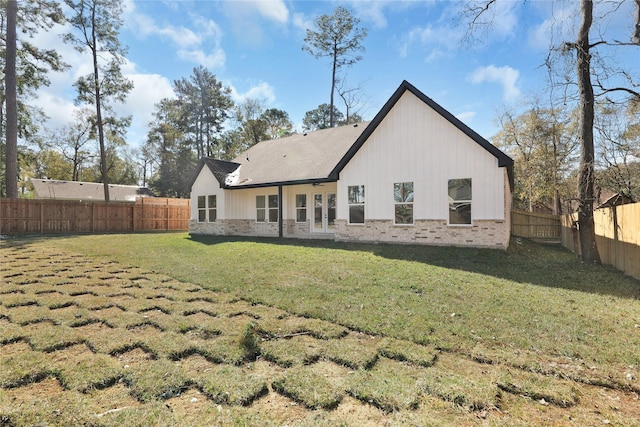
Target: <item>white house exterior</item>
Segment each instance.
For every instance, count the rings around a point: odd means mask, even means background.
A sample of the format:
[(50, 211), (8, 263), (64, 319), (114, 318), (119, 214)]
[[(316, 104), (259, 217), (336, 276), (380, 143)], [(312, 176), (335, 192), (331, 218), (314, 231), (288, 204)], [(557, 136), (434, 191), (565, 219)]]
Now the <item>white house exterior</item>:
[(509, 241), (513, 160), (480, 136), (405, 80), (371, 122), (317, 131), (259, 143), (231, 162), (202, 158), (190, 183), (192, 212), (190, 226), (190, 234), (236, 235), (312, 238), (328, 238), (340, 241), (359, 241), (506, 248)]

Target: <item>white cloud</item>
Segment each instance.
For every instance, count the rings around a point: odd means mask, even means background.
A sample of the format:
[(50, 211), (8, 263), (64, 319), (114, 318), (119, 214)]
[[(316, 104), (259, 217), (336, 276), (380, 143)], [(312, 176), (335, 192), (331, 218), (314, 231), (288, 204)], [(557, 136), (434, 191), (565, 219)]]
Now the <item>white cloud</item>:
[(280, 23), (287, 23), (289, 19), (289, 11), (285, 3), (280, 0), (276, 1), (270, 0), (258, 0), (254, 1), (247, 1), (243, 2), (243, 8), (251, 7), (255, 7), (256, 11), (262, 16), (270, 20)]
[(207, 68), (219, 68), (224, 65), (226, 58), (225, 52), (222, 49), (216, 48), (212, 52), (208, 54), (201, 50), (187, 50), (181, 49), (176, 52), (178, 58), (204, 66)]
[(470, 74), (469, 79), (472, 83), (477, 84), (488, 82), (493, 82), (501, 84), (504, 92), (503, 97), (505, 101), (512, 101), (520, 96), (520, 91), (516, 84), (520, 74), (519, 71), (508, 66), (498, 67), (492, 65), (483, 67), (479, 67)]
[(288, 23), (290, 18), (290, 13), (286, 3), (282, 0), (248, 0), (244, 1), (233, 1), (223, 2), (223, 10), (229, 21), (236, 37), (244, 44), (258, 46), (262, 44), (267, 37), (264, 25), (264, 20), (280, 25)]
[(238, 92), (238, 90), (231, 84), (227, 84), (231, 90), (231, 97), (235, 103), (241, 103), (248, 99), (255, 99), (263, 101), (268, 105), (271, 105), (275, 102), (276, 98), (273, 88), (267, 82), (261, 82), (253, 86), (243, 93)]
[(134, 87), (129, 94), (125, 103), (114, 105), (117, 114), (123, 116), (132, 116), (132, 125), (129, 132), (129, 141), (133, 146), (143, 142), (148, 123), (153, 119), (153, 114), (155, 110), (155, 105), (163, 98), (173, 97), (174, 93), (171, 82), (165, 77), (158, 74), (149, 74), (131, 73), (124, 76), (133, 82)]
[(462, 121), (465, 122), (472, 119), (476, 116), (477, 113), (474, 111), (466, 111), (468, 112), (463, 112), (459, 114), (456, 115), (457, 118)]
[(292, 22), (294, 26), (304, 31), (313, 28), (314, 22), (312, 18), (307, 16), (303, 13), (299, 12), (295, 12), (293, 16)]

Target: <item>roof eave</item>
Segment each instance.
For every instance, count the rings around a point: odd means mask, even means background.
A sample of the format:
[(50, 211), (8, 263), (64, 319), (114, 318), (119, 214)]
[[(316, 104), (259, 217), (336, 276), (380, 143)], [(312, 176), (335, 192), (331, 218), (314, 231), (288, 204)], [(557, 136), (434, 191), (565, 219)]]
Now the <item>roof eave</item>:
[(235, 190), (255, 188), (276, 187), (283, 186), (304, 185), (308, 185), (321, 184), (331, 182), (336, 182), (337, 180), (329, 177), (327, 178), (323, 178), (307, 179), (299, 180), (279, 181), (259, 183), (251, 183), (240, 185), (231, 185), (233, 186), (226, 185), (221, 188), (229, 190)]

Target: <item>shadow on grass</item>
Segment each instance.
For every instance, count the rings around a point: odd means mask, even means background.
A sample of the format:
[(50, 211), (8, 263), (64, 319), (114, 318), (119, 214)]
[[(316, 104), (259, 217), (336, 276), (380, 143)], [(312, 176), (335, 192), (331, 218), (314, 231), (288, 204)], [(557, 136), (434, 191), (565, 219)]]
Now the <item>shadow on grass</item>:
[(565, 289), (624, 298), (640, 299), (640, 281), (630, 277), (610, 266), (590, 266), (579, 261), (573, 253), (558, 245), (548, 245), (519, 238), (512, 238), (508, 250), (416, 245), (349, 243), (328, 240), (312, 240), (285, 238), (269, 238), (226, 236), (212, 236), (192, 235), (187, 238), (191, 241), (206, 245), (213, 245), (230, 242), (249, 242), (298, 247), (330, 249), (364, 252), (388, 259), (416, 262), (500, 278), (522, 283), (528, 283), (552, 288)]

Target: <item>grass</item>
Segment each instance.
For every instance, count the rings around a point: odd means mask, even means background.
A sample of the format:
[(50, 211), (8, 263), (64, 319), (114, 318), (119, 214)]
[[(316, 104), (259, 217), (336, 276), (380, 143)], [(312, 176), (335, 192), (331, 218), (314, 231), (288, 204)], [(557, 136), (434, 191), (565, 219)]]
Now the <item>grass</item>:
[[(605, 420), (627, 426), (640, 417), (636, 398), (640, 390), (640, 283), (611, 268), (581, 265), (564, 249), (515, 240), (507, 251), (436, 247), (351, 244), (322, 241), (205, 238), (195, 239), (180, 233), (19, 239), (1, 242), (4, 262), (0, 270), (0, 360), (4, 368), (0, 375), (0, 418), (17, 425), (45, 423), (58, 425), (74, 411), (84, 414), (77, 422), (102, 425), (245, 424), (350, 425), (366, 424), (413, 425), (465, 423), (488, 418), (492, 424), (546, 423), (572, 418), (586, 424), (600, 424)], [(52, 388), (40, 405), (28, 403), (38, 385)], [(111, 394), (117, 395), (115, 408), (97, 404)], [(267, 402), (283, 415), (264, 413)], [(610, 400), (630, 403), (613, 409)], [(46, 412), (55, 405), (62, 414)]]

